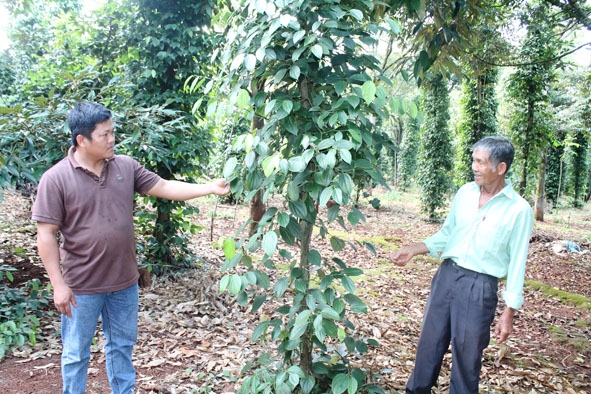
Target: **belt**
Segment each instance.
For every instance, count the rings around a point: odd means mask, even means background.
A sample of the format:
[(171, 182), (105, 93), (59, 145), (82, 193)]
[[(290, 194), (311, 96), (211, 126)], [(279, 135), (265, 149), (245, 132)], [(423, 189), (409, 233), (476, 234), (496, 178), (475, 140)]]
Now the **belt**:
[(451, 266), (451, 267), (458, 271), (463, 273), (477, 278), (478, 277), (483, 277), (496, 282), (498, 281), (498, 278), (494, 276), (488, 274), (482, 273), (480, 273), (476, 271), (465, 268), (459, 265), (453, 260), (449, 258), (448, 258), (444, 260), (444, 263), (448, 262)]

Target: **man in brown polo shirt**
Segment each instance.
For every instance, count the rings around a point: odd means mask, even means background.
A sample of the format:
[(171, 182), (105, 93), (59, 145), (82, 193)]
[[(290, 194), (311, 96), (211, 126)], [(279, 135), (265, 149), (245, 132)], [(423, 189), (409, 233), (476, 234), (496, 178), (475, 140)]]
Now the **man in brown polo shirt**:
[[(135, 370), (132, 363), (132, 349), (137, 340), (138, 278), (133, 221), (134, 193), (181, 201), (211, 194), (222, 195), (229, 193), (229, 185), (222, 179), (206, 184), (196, 184), (162, 179), (128, 156), (114, 154), (115, 137), (111, 111), (99, 104), (91, 102), (81, 102), (69, 112), (67, 121), (72, 134), (72, 145), (66, 157), (46, 172), (40, 180), (32, 217), (38, 224), (38, 250), (53, 287), (55, 306), (62, 316), (62, 365), (63, 393), (85, 393), (91, 341), (100, 315), (106, 339), (106, 365), (111, 389), (114, 394), (130, 394), (135, 386)], [(61, 233), (61, 245), (58, 244), (57, 231)]]

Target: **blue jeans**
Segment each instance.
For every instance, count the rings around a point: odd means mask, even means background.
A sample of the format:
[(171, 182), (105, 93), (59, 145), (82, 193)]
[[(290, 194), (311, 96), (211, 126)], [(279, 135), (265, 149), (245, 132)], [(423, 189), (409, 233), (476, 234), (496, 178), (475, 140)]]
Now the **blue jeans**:
[(72, 318), (62, 315), (62, 326), (61, 330), (63, 347), (62, 357), (63, 394), (82, 394), (86, 392), (86, 383), (87, 373), (90, 356), (90, 348), (96, 329), (99, 316), (101, 316), (103, 330), (106, 340), (106, 369), (111, 389), (113, 394), (125, 394), (132, 393), (135, 386), (135, 371), (132, 361), (132, 350), (137, 340), (138, 330), (138, 286), (136, 284), (128, 288), (117, 292), (88, 295), (76, 295), (77, 308), (72, 308)]

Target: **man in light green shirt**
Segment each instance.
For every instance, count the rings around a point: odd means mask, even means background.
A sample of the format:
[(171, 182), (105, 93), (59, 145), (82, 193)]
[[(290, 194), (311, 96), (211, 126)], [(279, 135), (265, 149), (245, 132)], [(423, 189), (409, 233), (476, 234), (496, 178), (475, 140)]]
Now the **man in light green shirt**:
[(497, 301), (498, 278), (507, 277), (506, 288), (502, 295), (506, 307), (495, 327), (494, 332), (498, 343), (505, 341), (512, 331), (514, 313), (523, 303), (523, 286), (529, 241), (533, 228), (533, 212), (529, 204), (514, 191), (509, 181), (505, 177), (513, 161), (514, 149), (510, 141), (502, 137), (486, 137), (473, 145), (473, 163), (474, 181), (461, 187), (454, 198), (450, 212), (443, 226), (437, 233), (423, 241), (401, 248), (393, 254), (392, 259), (397, 265), (405, 265), (414, 255), (429, 254), (444, 260), (433, 279), (417, 350), (415, 367), (406, 387), (406, 393), (430, 393), (438, 378), (444, 354), (452, 342), (452, 371), (449, 394), (477, 393), (483, 351), (490, 341), (490, 327), (495, 315)]

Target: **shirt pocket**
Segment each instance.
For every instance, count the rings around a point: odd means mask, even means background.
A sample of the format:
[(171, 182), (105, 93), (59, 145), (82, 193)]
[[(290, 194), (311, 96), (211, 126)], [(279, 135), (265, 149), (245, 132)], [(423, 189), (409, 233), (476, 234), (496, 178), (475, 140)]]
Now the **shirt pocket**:
[(476, 237), (479, 248), (482, 252), (483, 257), (487, 257), (487, 255), (491, 255), (498, 258), (498, 257), (506, 255), (507, 251), (508, 242), (510, 234), (506, 225), (504, 225), (503, 221), (485, 217), (479, 224), (476, 233)]

